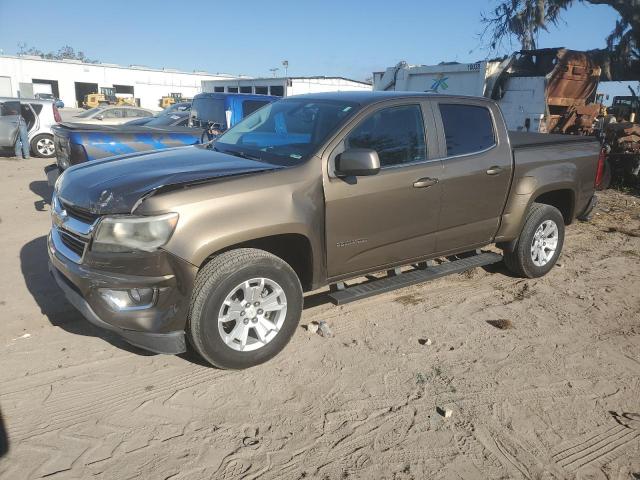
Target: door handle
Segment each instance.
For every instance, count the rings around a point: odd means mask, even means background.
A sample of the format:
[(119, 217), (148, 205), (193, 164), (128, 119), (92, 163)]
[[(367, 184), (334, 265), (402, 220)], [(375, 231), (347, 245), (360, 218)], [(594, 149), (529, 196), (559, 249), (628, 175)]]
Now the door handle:
[(503, 169), (501, 167), (497, 166), (491, 166), (486, 172), (486, 174), (491, 175), (496, 175), (502, 172)]
[(425, 178), (421, 178), (413, 183), (414, 188), (423, 188), (432, 186), (438, 183), (438, 179), (436, 178), (424, 177)]

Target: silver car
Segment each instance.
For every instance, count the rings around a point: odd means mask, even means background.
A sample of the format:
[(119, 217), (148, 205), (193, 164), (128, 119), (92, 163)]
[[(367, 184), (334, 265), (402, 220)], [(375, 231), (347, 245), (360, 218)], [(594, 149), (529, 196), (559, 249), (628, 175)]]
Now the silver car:
[(69, 122), (103, 125), (115, 125), (122, 124), (135, 119), (154, 116), (154, 112), (143, 108), (130, 106), (102, 106), (87, 110), (71, 118)]
[(56, 156), (51, 127), (62, 121), (59, 112), (53, 101), (38, 99), (21, 99), (10, 97), (0, 97), (0, 148), (13, 148), (18, 135), (18, 117), (16, 112), (20, 111), (27, 124), (30, 147), (32, 154), (39, 157), (50, 158)]

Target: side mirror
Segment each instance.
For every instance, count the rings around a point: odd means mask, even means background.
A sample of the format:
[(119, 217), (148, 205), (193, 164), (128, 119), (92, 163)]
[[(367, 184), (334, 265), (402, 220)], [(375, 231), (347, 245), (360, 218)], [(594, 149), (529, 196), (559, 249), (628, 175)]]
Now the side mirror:
[(345, 151), (337, 156), (335, 162), (336, 174), (339, 176), (368, 176), (377, 174), (380, 170), (380, 161), (376, 150), (361, 148), (354, 148)]
[(103, 120), (104, 116), (102, 114), (96, 115), (95, 119), (96, 118), (98, 120)]

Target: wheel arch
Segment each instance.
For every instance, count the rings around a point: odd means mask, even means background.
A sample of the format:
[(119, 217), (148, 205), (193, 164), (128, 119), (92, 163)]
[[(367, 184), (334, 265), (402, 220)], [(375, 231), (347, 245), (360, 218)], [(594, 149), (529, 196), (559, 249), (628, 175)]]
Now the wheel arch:
[(298, 233), (282, 233), (254, 238), (231, 244), (220, 249), (210, 254), (200, 263), (199, 268), (201, 269), (214, 258), (222, 253), (241, 248), (253, 248), (266, 251), (280, 258), (292, 267), (299, 279), (304, 292), (314, 289), (314, 265), (313, 250), (310, 239), (305, 235)]
[(557, 208), (561, 213), (563, 217), (565, 225), (571, 224), (575, 215), (575, 198), (576, 196), (574, 190), (570, 188), (558, 188), (542, 192), (538, 192), (534, 197), (533, 195), (529, 205), (536, 203), (545, 204)]

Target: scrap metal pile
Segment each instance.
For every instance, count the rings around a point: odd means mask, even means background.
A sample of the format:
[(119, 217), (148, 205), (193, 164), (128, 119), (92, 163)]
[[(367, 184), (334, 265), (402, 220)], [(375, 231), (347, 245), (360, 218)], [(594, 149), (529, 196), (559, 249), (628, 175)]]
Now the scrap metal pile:
[(611, 171), (611, 176), (624, 182), (640, 186), (640, 125), (636, 123), (626, 122), (619, 123), (610, 123), (604, 127), (602, 139)]

